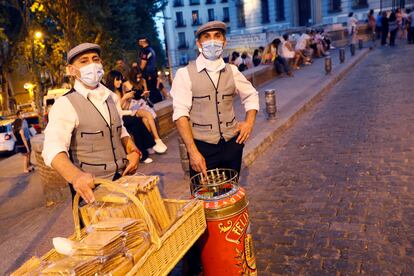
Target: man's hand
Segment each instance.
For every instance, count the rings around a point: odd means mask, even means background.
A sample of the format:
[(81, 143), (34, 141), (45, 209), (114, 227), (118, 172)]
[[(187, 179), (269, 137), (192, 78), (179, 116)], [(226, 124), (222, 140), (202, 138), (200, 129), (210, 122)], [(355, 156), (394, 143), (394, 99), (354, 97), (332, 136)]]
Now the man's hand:
[(92, 174), (81, 171), (71, 180), (73, 187), (77, 193), (79, 193), (86, 203), (91, 203), (95, 200), (94, 195), (92, 189), (94, 186), (94, 178)]
[(242, 144), (246, 142), (250, 135), (252, 131), (253, 127), (253, 123), (249, 123), (245, 121), (241, 122), (238, 122), (235, 131), (235, 133), (239, 133), (236, 141), (237, 143)]
[(127, 166), (122, 175), (123, 176), (127, 175), (128, 174), (134, 174), (137, 170), (139, 164), (140, 156), (135, 150), (127, 155), (128, 162), (128, 166)]
[(193, 170), (197, 172), (202, 172), (205, 177), (208, 174), (206, 173), (207, 169), (205, 159), (202, 155), (198, 150), (193, 150), (195, 151), (189, 152), (190, 164)]

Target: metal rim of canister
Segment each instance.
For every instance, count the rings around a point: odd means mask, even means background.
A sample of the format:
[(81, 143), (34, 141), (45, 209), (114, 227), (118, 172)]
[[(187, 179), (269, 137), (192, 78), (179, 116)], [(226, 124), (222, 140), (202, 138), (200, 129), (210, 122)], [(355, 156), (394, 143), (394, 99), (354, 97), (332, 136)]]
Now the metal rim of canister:
[(235, 216), (241, 213), (248, 207), (249, 203), (246, 196), (244, 198), (234, 204), (226, 206), (227, 207), (211, 208), (204, 208), (206, 219), (207, 220), (220, 220)]
[[(232, 195), (236, 193), (238, 189), (238, 172), (232, 169), (219, 168), (214, 169), (206, 171), (207, 177), (200, 173), (193, 176), (190, 180), (191, 190), (191, 194), (195, 197), (202, 200), (206, 201), (215, 200), (221, 199)], [(222, 187), (224, 188), (225, 185), (231, 185), (231, 189), (224, 194), (211, 197), (207, 197), (203, 196), (199, 193), (202, 189), (210, 189), (213, 191)], [(227, 176), (228, 174), (229, 178), (222, 181), (216, 182), (215, 176), (217, 176), (217, 179), (220, 179), (222, 175)], [(207, 183), (204, 181), (207, 180)]]

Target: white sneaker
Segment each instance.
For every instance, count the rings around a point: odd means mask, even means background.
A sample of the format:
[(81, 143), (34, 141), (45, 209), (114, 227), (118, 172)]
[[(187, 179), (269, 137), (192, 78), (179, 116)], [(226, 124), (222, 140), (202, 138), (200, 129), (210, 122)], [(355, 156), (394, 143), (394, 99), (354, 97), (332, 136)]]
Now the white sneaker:
[(153, 162), (153, 159), (152, 159), (148, 157), (146, 159), (142, 161), (143, 163), (148, 164), (149, 164)]
[[(152, 148), (156, 153), (161, 154), (165, 153), (167, 149), (167, 147), (162, 142), (163, 141), (159, 140), (156, 140), (156, 145)], [(162, 143), (158, 142), (161, 141), (161, 142)]]
[(147, 151), (149, 155), (155, 154), (155, 153), (154, 149), (150, 148), (148, 148)]
[(159, 145), (166, 150), (167, 150), (167, 146), (165, 145), (161, 139), (157, 139), (159, 140), (155, 140), (156, 145)]

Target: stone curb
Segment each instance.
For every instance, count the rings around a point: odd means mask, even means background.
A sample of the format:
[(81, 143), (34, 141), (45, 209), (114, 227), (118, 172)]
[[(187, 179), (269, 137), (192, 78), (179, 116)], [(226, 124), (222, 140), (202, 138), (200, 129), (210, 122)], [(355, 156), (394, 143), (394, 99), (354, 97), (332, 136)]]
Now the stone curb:
[(249, 142), (250, 146), (244, 152), (242, 160), (242, 170), (243, 170), (250, 166), (258, 157), (261, 154), (277, 139), (291, 127), (293, 126), (296, 121), (322, 99), (332, 88), (350, 72), (350, 70), (365, 58), (371, 50), (367, 49), (363, 49), (359, 57), (340, 70), (336, 75), (323, 83), (322, 88), (309, 99), (297, 110), (287, 116), (287, 118), (277, 118), (276, 121), (275, 127), (271, 127), (264, 129), (253, 139)]

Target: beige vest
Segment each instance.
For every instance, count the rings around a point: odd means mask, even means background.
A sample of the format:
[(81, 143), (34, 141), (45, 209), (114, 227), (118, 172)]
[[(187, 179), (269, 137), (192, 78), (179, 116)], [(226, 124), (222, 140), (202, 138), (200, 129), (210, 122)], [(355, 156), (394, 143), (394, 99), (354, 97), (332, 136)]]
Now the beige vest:
[(120, 117), (115, 104), (110, 96), (106, 101), (110, 116), (110, 124), (109, 126), (104, 118), (91, 102), (79, 93), (72, 91), (65, 95), (69, 99), (77, 114), (79, 121), (78, 127), (73, 130), (70, 148), (70, 156), (73, 163), (84, 171), (92, 174), (96, 177), (110, 179), (114, 176), (115, 172), (119, 172), (125, 168), (126, 161), (126, 155), (120, 138), (122, 125)]
[(190, 122), (192, 129), (194, 139), (213, 144), (217, 144), (222, 137), (227, 141), (235, 136), (234, 130), (236, 126), (236, 120), (233, 108), (233, 100), (236, 90), (233, 74), (231, 67), (227, 63), (223, 70), (221, 70), (219, 80), (216, 88), (206, 70), (197, 73), (197, 68), (194, 60), (187, 66), (191, 82), (192, 90), (192, 107), (190, 111)]

